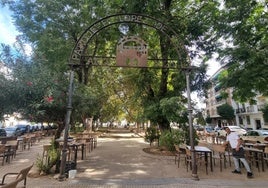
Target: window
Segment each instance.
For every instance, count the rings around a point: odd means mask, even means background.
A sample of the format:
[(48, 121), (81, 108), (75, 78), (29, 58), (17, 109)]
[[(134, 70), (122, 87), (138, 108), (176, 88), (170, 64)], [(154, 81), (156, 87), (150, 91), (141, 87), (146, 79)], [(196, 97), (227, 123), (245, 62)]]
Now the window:
[(246, 116), (247, 124), (250, 125), (250, 117), (248, 116)]

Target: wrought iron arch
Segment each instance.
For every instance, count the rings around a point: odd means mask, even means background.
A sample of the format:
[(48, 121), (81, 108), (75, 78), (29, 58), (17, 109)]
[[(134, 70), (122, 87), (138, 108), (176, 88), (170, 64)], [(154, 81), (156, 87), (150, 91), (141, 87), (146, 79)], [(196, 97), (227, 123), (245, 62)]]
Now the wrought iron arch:
[[(185, 59), (183, 61), (181, 56), (182, 52), (188, 56), (188, 53), (181, 39), (177, 33), (170, 27), (163, 22), (157, 19), (147, 15), (139, 14), (114, 14), (116, 15), (111, 15), (103, 18), (97, 21), (88, 27), (82, 34), (79, 38), (77, 42), (72, 50), (69, 60), (69, 66), (85, 66), (85, 63), (89, 65), (94, 65), (94, 60), (92, 60), (93, 57), (87, 53), (88, 44), (89, 44), (94, 36), (101, 31), (111, 26), (116, 24), (131, 23), (141, 24), (155, 29), (161, 32), (166, 36), (167, 36), (174, 48), (177, 54), (177, 61), (185, 62)], [(180, 68), (184, 67), (181, 64), (177, 63), (177, 65), (169, 68)], [(189, 57), (188, 59), (186, 61), (189, 61)]]

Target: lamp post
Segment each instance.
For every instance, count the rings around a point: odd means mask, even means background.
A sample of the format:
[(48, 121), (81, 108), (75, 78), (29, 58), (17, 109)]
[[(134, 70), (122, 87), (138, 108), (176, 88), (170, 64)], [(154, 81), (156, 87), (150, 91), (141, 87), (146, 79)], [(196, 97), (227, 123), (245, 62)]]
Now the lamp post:
[(67, 144), (69, 132), (69, 128), (70, 120), (72, 109), (72, 100), (73, 90), (74, 74), (73, 67), (70, 71), (70, 79), (69, 84), (68, 95), (67, 110), (65, 120), (65, 127), (63, 141), (63, 147), (61, 157), (60, 170), (59, 181), (63, 181), (66, 177), (65, 172), (66, 163), (67, 153)]
[(192, 172), (192, 179), (195, 180), (199, 180), (198, 174), (197, 173), (196, 156), (194, 143), (193, 130), (192, 115), (193, 109), (192, 111), (191, 98), (190, 82), (190, 78), (189, 77), (192, 70), (197, 68), (198, 67), (188, 66), (190, 67), (183, 68), (181, 69), (185, 72), (186, 76), (187, 92), (188, 110), (189, 127), (190, 139), (190, 143), (191, 149), (190, 147), (191, 152), (191, 156)]

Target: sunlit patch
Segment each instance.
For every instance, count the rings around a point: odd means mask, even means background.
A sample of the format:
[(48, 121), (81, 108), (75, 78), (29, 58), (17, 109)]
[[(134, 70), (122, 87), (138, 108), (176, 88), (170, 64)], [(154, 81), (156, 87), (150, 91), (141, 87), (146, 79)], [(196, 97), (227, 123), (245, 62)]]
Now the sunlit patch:
[(139, 174), (147, 174), (146, 171), (140, 170), (135, 170), (133, 173), (133, 171), (130, 173)]
[(28, 159), (27, 159), (19, 159), (18, 162), (21, 163), (28, 163), (32, 161)]
[(95, 169), (86, 169), (84, 172), (85, 175), (92, 175), (93, 172), (95, 176), (96, 175), (103, 175), (108, 173), (110, 171), (107, 169), (100, 170), (96, 171)]

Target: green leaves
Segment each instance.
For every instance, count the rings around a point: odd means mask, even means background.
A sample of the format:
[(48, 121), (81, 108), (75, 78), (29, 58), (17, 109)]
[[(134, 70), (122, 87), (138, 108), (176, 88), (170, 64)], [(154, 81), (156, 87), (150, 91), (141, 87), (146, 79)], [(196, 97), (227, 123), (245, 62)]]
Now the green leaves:
[(222, 119), (228, 120), (232, 120), (235, 116), (234, 113), (234, 109), (232, 108), (233, 107), (227, 104), (222, 104), (224, 105), (219, 106), (217, 109), (218, 114), (220, 115)]
[(222, 49), (221, 57), (228, 66), (228, 77), (221, 80), (223, 86), (227, 88), (232, 86), (234, 89), (234, 97), (237, 101), (244, 102), (251, 100), (255, 97), (257, 93), (262, 93), (263, 95), (267, 95), (268, 87), (268, 79), (267, 75), (268, 65), (268, 52), (267, 47), (268, 45), (267, 6), (264, 1), (244, 0), (237, 1), (226, 1), (222, 16), (223, 16), (224, 27), (219, 30), (224, 38), (229, 38), (231, 43), (228, 48)]

